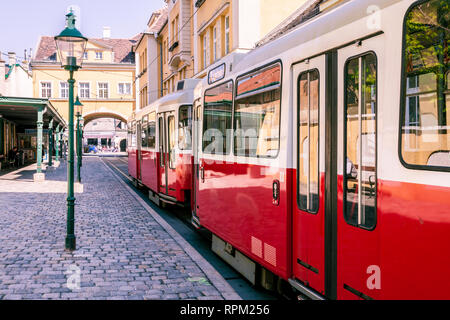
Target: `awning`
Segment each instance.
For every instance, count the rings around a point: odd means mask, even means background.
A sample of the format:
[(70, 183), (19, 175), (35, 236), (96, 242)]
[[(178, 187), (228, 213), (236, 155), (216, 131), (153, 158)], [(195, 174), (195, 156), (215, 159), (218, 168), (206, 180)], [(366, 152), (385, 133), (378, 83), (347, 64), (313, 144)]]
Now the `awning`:
[(67, 127), (66, 123), (62, 117), (53, 106), (48, 99), (13, 97), (0, 96), (0, 116), (15, 123), (19, 126), (27, 128), (36, 128), (38, 112), (41, 108), (43, 111), (43, 117), (44, 127), (48, 126), (51, 119), (53, 119), (53, 123), (55, 127), (59, 124), (62, 129)]

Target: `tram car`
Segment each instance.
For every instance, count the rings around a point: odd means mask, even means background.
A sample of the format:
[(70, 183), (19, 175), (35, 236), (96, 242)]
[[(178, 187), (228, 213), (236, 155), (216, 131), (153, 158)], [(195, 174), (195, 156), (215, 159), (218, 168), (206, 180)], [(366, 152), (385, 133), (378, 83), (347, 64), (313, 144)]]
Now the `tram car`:
[(191, 133), (193, 90), (199, 80), (187, 79), (177, 83), (177, 91), (165, 96), (134, 114), (128, 121), (128, 171), (136, 186), (140, 185), (149, 188), (149, 198), (159, 205), (161, 202), (189, 207), (191, 206), (192, 175), (193, 162), (192, 151), (192, 137)]
[[(212, 249), (253, 283), (259, 283), (268, 288), (287, 283), (307, 297), (317, 299), (449, 299), (450, 273), (450, 150), (449, 73), (450, 55), (448, 50), (450, 18), (448, 1), (442, 0), (359, 0), (344, 1), (333, 9), (308, 20), (279, 38), (251, 51), (237, 63), (220, 65), (196, 86), (192, 99), (192, 131), (191, 208), (194, 224), (212, 232)], [(156, 130), (155, 142), (158, 161), (171, 158), (170, 137), (158, 137), (163, 130)], [(153, 190), (162, 193), (160, 174)], [(181, 187), (175, 187), (171, 197), (182, 196)], [(169, 147), (160, 148), (160, 139), (168, 139)], [(130, 169), (135, 161), (130, 155)], [(187, 100), (176, 105), (190, 104)]]

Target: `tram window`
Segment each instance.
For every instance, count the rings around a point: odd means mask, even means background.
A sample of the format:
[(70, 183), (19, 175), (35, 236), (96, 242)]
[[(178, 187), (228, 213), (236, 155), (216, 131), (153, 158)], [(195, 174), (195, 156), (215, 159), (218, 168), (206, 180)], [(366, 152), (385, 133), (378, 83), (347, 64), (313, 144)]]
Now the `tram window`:
[(239, 156), (275, 158), (278, 154), (279, 144), (280, 108), (281, 65), (278, 63), (240, 78), (237, 81), (237, 93), (235, 101), (234, 124), (235, 131), (234, 140), (234, 153)]
[(156, 116), (155, 112), (151, 112), (148, 117), (147, 141), (147, 145), (148, 147), (153, 149), (155, 148), (156, 138), (156, 125), (155, 120), (156, 122)]
[(313, 70), (302, 73), (299, 78), (298, 85), (299, 104), (298, 107), (299, 112), (298, 123), (298, 166), (297, 170), (298, 188), (298, 205), (300, 210), (306, 211), (312, 213), (317, 213), (319, 206), (319, 74), (318, 70)]
[(175, 117), (173, 116), (169, 116), (168, 119), (168, 131), (169, 151), (169, 168), (174, 169), (175, 169), (176, 156), (175, 151), (176, 142), (175, 137)]
[(164, 162), (165, 156), (165, 146), (164, 139), (165, 141), (164, 122), (164, 117), (163, 115), (158, 118), (158, 129), (159, 143), (160, 163), (160, 167), (165, 167), (165, 160)]
[(232, 131), (232, 97), (233, 83), (230, 81), (205, 91), (203, 125), (203, 152), (209, 154), (229, 154), (230, 150)]
[(148, 145), (147, 140), (147, 132), (148, 120), (148, 116), (144, 116), (143, 118), (142, 116), (141, 129), (141, 147), (145, 147), (145, 149)]
[(127, 125), (127, 146), (130, 147), (131, 147), (131, 125), (129, 122)]
[(180, 150), (191, 150), (192, 146), (192, 138), (191, 134), (192, 126), (192, 106), (181, 106), (179, 109), (179, 114), (178, 137), (178, 145)]
[(136, 147), (137, 145), (137, 138), (136, 134), (137, 130), (136, 123), (135, 121), (132, 122), (132, 126), (131, 130), (132, 128), (131, 141), (131, 145), (132, 147)]
[(376, 158), (377, 150), (376, 127), (377, 93), (377, 64), (375, 54), (370, 53), (347, 61), (345, 69), (345, 88), (346, 92), (345, 109), (345, 133), (344, 194), (344, 217), (348, 224), (371, 230), (376, 226), (377, 190), (377, 173)]
[(404, 62), (402, 100), (401, 153), (402, 160), (406, 165), (415, 167), (419, 166), (437, 170), (450, 170), (450, 112), (448, 108), (450, 101), (449, 70), (450, 60), (450, 53), (448, 49), (448, 44), (450, 40), (450, 16), (447, 3), (446, 10), (442, 0), (430, 0), (417, 5), (410, 10), (406, 19), (405, 32)]

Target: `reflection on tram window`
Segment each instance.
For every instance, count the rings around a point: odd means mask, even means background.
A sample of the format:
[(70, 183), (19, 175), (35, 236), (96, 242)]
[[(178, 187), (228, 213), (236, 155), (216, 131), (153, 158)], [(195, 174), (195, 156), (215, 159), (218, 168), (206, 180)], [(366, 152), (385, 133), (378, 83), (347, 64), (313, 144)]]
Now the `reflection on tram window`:
[(319, 73), (316, 69), (300, 74), (298, 87), (299, 97), (298, 151), (298, 201), (299, 209), (312, 213), (317, 213), (319, 205)]
[(234, 123), (235, 133), (234, 153), (239, 156), (254, 157), (262, 157), (273, 158), (277, 156), (279, 148), (280, 97), (281, 72), (281, 68), (280, 64), (276, 64), (240, 78), (237, 82), (237, 95), (235, 101)]
[(180, 150), (191, 150), (192, 146), (192, 139), (191, 135), (192, 123), (192, 118), (191, 114), (192, 106), (181, 106), (179, 109), (179, 114), (178, 137), (178, 145)]
[(376, 224), (377, 175), (376, 168), (376, 114), (377, 104), (376, 100), (377, 76), (376, 56), (372, 53), (349, 60), (346, 65), (346, 83), (345, 130), (346, 148), (345, 152), (344, 199), (344, 217), (349, 224), (368, 229), (374, 228)]
[(401, 154), (404, 162), (410, 165), (433, 167), (443, 167), (450, 168), (450, 113), (448, 109), (450, 97), (449, 74), (450, 55), (447, 44), (450, 40), (450, 14), (448, 8), (448, 0), (432, 0), (417, 5), (409, 13), (406, 20), (404, 63), (405, 67), (403, 76), (405, 81), (405, 86), (403, 91), (401, 145)]
[(229, 154), (231, 145), (232, 115), (232, 95), (233, 85), (231, 81), (205, 91), (203, 123), (203, 152), (210, 154)]
[(147, 134), (148, 140), (147, 144), (149, 148), (155, 148), (156, 138), (156, 122), (155, 124), (156, 118), (156, 114), (155, 112), (151, 112), (149, 115), (148, 122), (148, 127)]
[(141, 147), (145, 147), (146, 148), (148, 146), (147, 133), (148, 120), (148, 116), (144, 116), (142, 119), (141, 126)]
[(175, 133), (175, 117), (173, 116), (169, 116), (168, 119), (168, 129), (169, 155), (169, 168), (174, 169), (175, 169), (176, 156), (175, 149), (176, 144)]
[(131, 127), (131, 147), (136, 147), (137, 145), (137, 136), (136, 134), (137, 130), (137, 126), (135, 121), (133, 121)]

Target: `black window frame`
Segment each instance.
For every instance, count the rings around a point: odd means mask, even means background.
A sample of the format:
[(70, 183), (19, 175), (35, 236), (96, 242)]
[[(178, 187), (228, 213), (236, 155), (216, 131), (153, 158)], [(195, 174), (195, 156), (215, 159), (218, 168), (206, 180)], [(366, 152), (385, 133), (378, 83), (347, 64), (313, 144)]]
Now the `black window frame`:
[[(181, 105), (178, 109), (178, 124), (177, 128), (178, 132), (178, 138), (177, 145), (179, 150), (192, 150), (193, 141), (192, 134), (192, 119), (193, 109), (193, 105), (187, 104), (183, 105)], [(180, 145), (179, 137), (180, 123), (180, 116), (182, 108), (188, 108), (188, 125), (190, 133), (191, 142), (190, 144), (190, 148), (181, 148)], [(184, 128), (186, 127), (181, 127)]]
[[(203, 94), (203, 98), (202, 119), (202, 145), (201, 150), (202, 154), (215, 155), (221, 156), (232, 155), (233, 153), (233, 137), (230, 138), (230, 142), (229, 149), (227, 152), (217, 153), (218, 152), (214, 153), (205, 152), (205, 148), (203, 138), (204, 136), (206, 123), (205, 119), (206, 101), (205, 103), (206, 97), (206, 93), (210, 90), (214, 89), (230, 82), (232, 86), (231, 91), (231, 129), (233, 133), (234, 131), (233, 123), (234, 121), (233, 117), (234, 103), (234, 93), (235, 83), (233, 79), (229, 79), (225, 81), (224, 81), (205, 90)], [(225, 134), (225, 139), (226, 137), (226, 132)]]
[(406, 63), (405, 59), (406, 41), (407, 29), (406, 24), (408, 17), (412, 10), (413, 10), (420, 5), (433, 0), (418, 0), (411, 5), (407, 10), (403, 18), (402, 42), (401, 59), (400, 89), (400, 101), (399, 105), (400, 107), (398, 129), (398, 157), (400, 162), (405, 168), (413, 170), (421, 170), (439, 172), (450, 172), (450, 167), (434, 166), (412, 164), (408, 163), (403, 159), (402, 152), (402, 125), (404, 120), (406, 107), (407, 80), (406, 73)]
[[(147, 148), (152, 149), (150, 150), (155, 150), (156, 148), (156, 113), (154, 110), (147, 115), (148, 116), (147, 129)], [(153, 135), (150, 134), (150, 131), (151, 123), (153, 123), (154, 129)], [(153, 146), (150, 146), (150, 137), (152, 137), (154, 138), (153, 142)], [(153, 113), (154, 117), (155, 120), (150, 120), (150, 115), (152, 115)]]
[[(320, 121), (320, 98), (321, 88), (320, 83), (321, 77), (319, 68), (313, 68), (304, 71), (300, 73), (297, 79), (297, 101), (296, 105), (297, 107), (297, 122), (296, 126), (297, 134), (297, 152), (296, 156), (297, 166), (297, 196), (296, 194), (297, 202), (297, 206), (299, 210), (312, 214), (316, 215), (319, 211), (321, 207), (320, 204), (320, 149), (320, 141), (321, 143), (320, 134), (320, 130), (321, 126)], [(300, 82), (302, 75), (313, 72), (313, 71), (317, 71), (318, 77), (318, 139), (318, 153), (317, 151), (318, 159), (318, 175), (317, 179), (318, 183), (318, 206), (316, 211), (308, 210), (301, 208), (300, 203), (299, 191), (300, 173), (300, 165), (299, 160), (300, 152), (299, 154), (300, 138), (300, 125), (299, 127), (300, 119)]]
[[(245, 73), (241, 74), (236, 77), (235, 85), (233, 93), (232, 112), (232, 126), (233, 132), (232, 143), (232, 147), (231, 149), (232, 155), (236, 156), (249, 158), (272, 159), (276, 159), (279, 157), (281, 145), (281, 139), (282, 107), (283, 99), (282, 101), (283, 85), (283, 64), (281, 60), (282, 59), (278, 59), (273, 61), (251, 70)], [(251, 74), (256, 73), (261, 70), (276, 64), (280, 64), (280, 104), (279, 108), (278, 141), (278, 150), (275, 156), (253, 156), (237, 155), (235, 152), (235, 128), (234, 124), (235, 116), (235, 101), (237, 96), (238, 84), (239, 79), (247, 76)]]
[[(141, 148), (148, 148), (147, 127), (148, 129), (148, 115), (144, 115), (141, 119), (140, 134), (141, 142)], [(145, 134), (145, 138), (144, 139), (143, 134)], [(145, 144), (144, 146), (144, 142), (145, 140)]]
[[(175, 151), (177, 147), (177, 128), (176, 124), (175, 115), (170, 113), (167, 117), (167, 143), (169, 160), (169, 164), (168, 165), (169, 169), (176, 169), (176, 157), (172, 163), (172, 151), (176, 155)], [(174, 125), (174, 132), (173, 130), (174, 140), (175, 140), (173, 149), (171, 149), (170, 142), (170, 140), (172, 136), (170, 132), (170, 123), (171, 119), (173, 119)]]
[[(342, 213), (345, 221), (347, 224), (356, 228), (368, 231), (374, 231), (378, 224), (378, 152), (378, 118), (379, 102), (378, 98), (379, 88), (379, 68), (378, 57), (375, 51), (370, 50), (363, 53), (347, 58), (347, 59), (344, 65), (344, 84), (343, 88), (344, 92), (343, 111), (344, 120), (343, 123), (343, 185), (343, 195), (342, 199), (343, 207)], [(374, 217), (374, 225), (370, 228), (349, 222), (346, 217), (346, 201), (347, 179), (346, 175), (347, 169), (347, 116), (346, 118), (347, 110), (347, 68), (350, 61), (372, 54), (374, 55), (376, 64), (376, 95), (375, 93), (376, 101), (375, 124), (375, 183), (375, 192), (374, 196), (375, 200), (374, 209), (375, 214)], [(360, 96), (363, 92), (359, 92)], [(359, 138), (361, 140), (361, 134)], [(362, 205), (359, 202), (358, 205)]]

